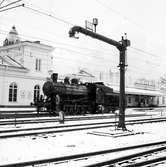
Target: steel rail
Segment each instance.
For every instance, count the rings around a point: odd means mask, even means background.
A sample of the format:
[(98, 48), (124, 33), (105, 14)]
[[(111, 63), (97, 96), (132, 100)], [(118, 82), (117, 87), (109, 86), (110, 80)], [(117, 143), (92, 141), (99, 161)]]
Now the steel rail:
[[(166, 156), (162, 156), (162, 157), (155, 158), (153, 159), (140, 162), (134, 163), (134, 167), (139, 167), (147, 165), (151, 165), (155, 163), (166, 161)], [(133, 163), (132, 165), (126, 165), (122, 167), (133, 167)]]
[[(151, 149), (147, 151), (140, 152), (125, 156), (124, 156), (117, 158), (109, 160), (104, 161), (97, 163), (88, 165), (85, 167), (101, 167), (107, 165), (113, 165), (117, 163), (132, 159), (132, 158), (136, 158), (142, 156), (146, 156), (144, 155), (150, 154), (161, 151), (166, 150), (166, 146), (162, 146), (162, 147)], [(137, 165), (138, 165), (137, 167), (140, 167), (140, 165), (146, 165), (146, 163), (144, 160), (141, 164), (141, 162), (137, 164), (137, 163), (131, 165), (130, 167), (135, 167)], [(155, 161), (155, 158), (153, 162), (153, 160), (150, 161), (150, 159), (148, 163), (147, 161), (147, 164), (154, 163), (156, 161), (157, 163), (157, 158)], [(165, 156), (160, 159), (161, 161), (166, 160), (166, 157)], [(129, 165), (127, 166), (126, 164), (126, 167), (129, 167)]]
[[(32, 119), (21, 120), (19, 119), (16, 120), (17, 124), (21, 124), (32, 123), (41, 123), (39, 122), (43, 123), (48, 121), (50, 122), (54, 122), (59, 120), (58, 115), (57, 117), (46, 119), (45, 118), (41, 119), (36, 118), (32, 120)], [(115, 116), (114, 115), (110, 115), (108, 116), (95, 116), (95, 117), (93, 116), (89, 117), (91, 116), (85, 117), (77, 117), (69, 118), (65, 118), (65, 121), (74, 121), (83, 120), (87, 120), (92, 119), (90, 120), (101, 119), (106, 119), (115, 118)], [(10, 124), (14, 124), (15, 120), (6, 120), (8, 121), (4, 120), (0, 120), (0, 125)], [(134, 115), (134, 117), (138, 116), (140, 115)], [(145, 116), (144, 114), (143, 116)]]
[[(51, 130), (51, 128), (56, 130), (53, 130), (49, 131), (45, 129), (47, 128), (41, 128), (43, 127), (36, 129), (38, 128), (32, 129), (34, 128), (27, 129), (27, 131), (34, 130), (43, 130), (43, 129), (47, 131), (38, 132), (34, 132), (24, 133), (6, 134), (2, 134), (2, 136), (0, 133), (0, 139), (5, 138), (19, 137), (23, 136), (27, 136), (43, 134), (58, 133), (67, 132), (78, 131), (82, 130), (95, 129), (101, 128), (112, 127), (116, 125), (114, 124), (118, 122), (103, 122), (101, 123), (87, 124), (71, 125), (66, 125), (54, 127), (49, 127)], [(132, 125), (137, 124), (150, 123), (157, 122), (166, 121), (166, 119), (156, 119), (158, 120), (154, 119), (153, 120), (147, 119), (149, 120), (141, 120), (143, 121), (137, 120), (139, 121), (134, 120), (126, 121), (126, 125)], [(71, 129), (57, 129), (59, 128), (69, 128)], [(78, 128), (71, 128), (72, 127), (80, 127)], [(26, 129), (24, 129), (21, 131), (26, 131)], [(89, 127), (86, 127), (87, 125)], [(84, 125), (85, 127), (83, 127)], [(17, 133), (17, 130), (16, 131)], [(18, 131), (19, 133), (19, 130)]]
[[(110, 124), (110, 123), (115, 125), (118, 122), (112, 121), (108, 122), (101, 122), (89, 123), (79, 124), (69, 125), (53, 126), (40, 127), (32, 128), (26, 128), (16, 129), (4, 130), (0, 130), (0, 133), (6, 133), (13, 132), (24, 131), (37, 130), (48, 129), (59, 128), (74, 127), (82, 126), (95, 125)], [(166, 121), (166, 117), (164, 118), (152, 118), (137, 120), (139, 119), (135, 120), (131, 120), (125, 121), (128, 123), (135, 123), (133, 122), (139, 123), (139, 122), (141, 123), (143, 121)]]
[[(6, 164), (0, 165), (0, 167), (21, 167), (31, 165), (36, 165), (48, 163), (67, 161), (70, 160), (82, 158), (94, 156), (105, 154), (112, 153), (121, 152), (119, 151), (124, 151), (132, 149), (136, 149), (140, 148), (149, 147), (157, 146), (166, 144), (166, 141), (158, 141), (160, 142), (156, 142), (143, 144), (131, 146), (120, 148), (110, 149), (98, 151), (85, 153), (81, 154), (70, 155), (61, 157), (57, 157), (53, 158), (42, 159), (31, 161), (27, 161), (15, 163)], [(121, 159), (121, 160), (126, 159), (130, 156), (126, 156), (122, 158)], [(115, 160), (109, 161), (112, 162), (117, 162), (117, 160), (119, 161), (119, 159), (114, 159)], [(154, 150), (161, 150), (161, 148), (156, 148), (158, 149), (151, 149)], [(166, 150), (166, 146), (162, 146), (162, 150), (164, 147)], [(144, 152), (138, 154), (140, 154), (140, 155)], [(96, 167), (98, 166), (94, 166), (92, 167)], [(131, 155), (134, 156), (134, 154)]]
[[(40, 120), (36, 118), (37, 119), (31, 120), (33, 119), (20, 120), (16, 120), (16, 124), (26, 124), (30, 123), (30, 124), (34, 123), (32, 124), (38, 123), (53, 122), (58, 121), (59, 119), (57, 116), (56, 118), (52, 118), (46, 119), (45, 118), (41, 119)], [(116, 118), (115, 117), (114, 115), (109, 115), (111, 116), (99, 116), (95, 117), (97, 116), (93, 117), (94, 116), (90, 117), (84, 117), (86, 118), (82, 117), (70, 118), (65, 118), (65, 121), (71, 121), (86, 120), (104, 119)], [(0, 125), (11, 125), (15, 123), (15, 120), (0, 120)], [(136, 114), (132, 115), (126, 115), (126, 117), (134, 117), (141, 116), (138, 114), (134, 115)], [(152, 115), (141, 115), (142, 118), (144, 116), (149, 116), (149, 117)], [(163, 118), (157, 118), (159, 119), (166, 118), (166, 117), (161, 117)], [(146, 118), (149, 119), (153, 119), (151, 118)]]

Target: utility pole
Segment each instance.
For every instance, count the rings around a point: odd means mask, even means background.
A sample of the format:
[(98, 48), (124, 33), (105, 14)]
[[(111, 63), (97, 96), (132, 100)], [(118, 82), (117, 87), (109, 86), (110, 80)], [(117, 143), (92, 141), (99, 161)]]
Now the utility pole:
[(116, 41), (101, 35), (88, 30), (79, 26), (75, 26), (71, 28), (69, 32), (69, 37), (75, 37), (75, 34), (80, 32), (81, 33), (87, 35), (91, 37), (102, 41), (112, 45), (116, 47), (119, 50), (120, 54), (119, 64), (120, 70), (120, 86), (119, 103), (119, 117), (118, 128), (122, 128), (122, 130), (126, 130), (125, 121), (125, 65), (126, 67), (125, 62), (126, 50), (129, 45), (130, 47), (130, 41), (122, 37), (122, 40), (119, 42)]

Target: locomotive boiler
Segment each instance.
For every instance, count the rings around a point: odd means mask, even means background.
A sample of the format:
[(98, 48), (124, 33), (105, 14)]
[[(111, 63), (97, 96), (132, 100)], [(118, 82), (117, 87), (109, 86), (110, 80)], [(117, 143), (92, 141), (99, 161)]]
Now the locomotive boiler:
[[(108, 112), (111, 110), (113, 110), (114, 106), (118, 104), (118, 101), (116, 103), (115, 101), (117, 95), (117, 99), (118, 99), (118, 95), (113, 94), (113, 89), (112, 89), (106, 86), (101, 82), (91, 83), (79, 83), (77, 79), (73, 78), (70, 82), (69, 78), (65, 78), (63, 82), (57, 82), (58, 77), (57, 73), (52, 74), (52, 75), (50, 80), (45, 82), (43, 86), (43, 92), (46, 97), (45, 101), (41, 102), (39, 102), (40, 106), (44, 106), (50, 113), (55, 113), (56, 111), (56, 106), (58, 105), (60, 106), (60, 110), (64, 111), (66, 115), (73, 115), (91, 113)], [(57, 99), (57, 94), (61, 98)]]

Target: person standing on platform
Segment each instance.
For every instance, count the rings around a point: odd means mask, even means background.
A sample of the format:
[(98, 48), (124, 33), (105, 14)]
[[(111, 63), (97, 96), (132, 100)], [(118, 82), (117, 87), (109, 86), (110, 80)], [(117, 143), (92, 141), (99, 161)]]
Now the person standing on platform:
[(56, 112), (59, 113), (59, 123), (64, 124), (64, 113), (60, 108), (60, 97), (57, 93), (56, 98)]

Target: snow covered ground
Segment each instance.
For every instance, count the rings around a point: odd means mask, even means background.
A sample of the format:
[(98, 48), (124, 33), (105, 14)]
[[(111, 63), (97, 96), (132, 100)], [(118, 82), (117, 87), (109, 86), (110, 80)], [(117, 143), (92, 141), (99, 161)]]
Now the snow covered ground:
[(11, 163), (41, 159), (48, 158), (59, 157), (73, 154), (84, 153), (88, 152), (101, 150), (106, 149), (116, 148), (134, 145), (144, 143), (150, 142), (161, 141), (166, 139), (166, 135), (165, 131), (166, 127), (166, 123), (165, 122), (161, 123), (153, 123), (141, 125), (128, 125), (127, 128), (129, 130), (133, 130), (134, 133), (140, 133), (135, 135), (119, 137), (115, 138), (111, 136), (105, 136), (95, 135), (91, 132), (96, 132), (116, 133), (117, 130), (113, 127), (100, 129), (80, 131), (71, 132), (63, 133), (49, 134), (26, 137), (21, 137), (4, 139), (0, 139), (0, 165)]

